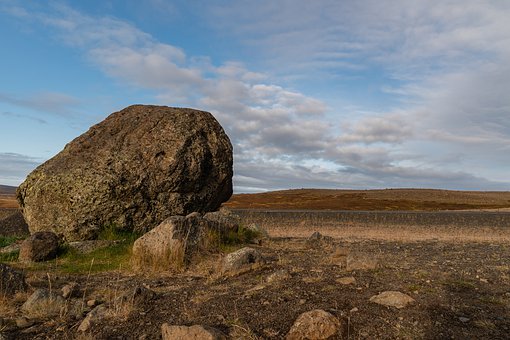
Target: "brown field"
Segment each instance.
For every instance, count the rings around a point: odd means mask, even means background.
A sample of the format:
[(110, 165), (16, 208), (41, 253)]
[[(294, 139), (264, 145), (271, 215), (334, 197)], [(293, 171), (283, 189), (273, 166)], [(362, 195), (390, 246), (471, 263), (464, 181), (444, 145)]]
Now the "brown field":
[(0, 208), (18, 208), (18, 204), (15, 197), (15, 192), (16, 188), (15, 187), (0, 185)]
[(453, 191), (428, 189), (396, 189), (374, 190), (334, 190), (312, 189), (298, 189), (252, 194), (235, 194), (224, 206), (234, 209), (289, 210), (349, 210), (372, 211), (376, 210), (391, 211), (397, 210), (416, 211), (487, 209), (510, 209), (510, 192)]

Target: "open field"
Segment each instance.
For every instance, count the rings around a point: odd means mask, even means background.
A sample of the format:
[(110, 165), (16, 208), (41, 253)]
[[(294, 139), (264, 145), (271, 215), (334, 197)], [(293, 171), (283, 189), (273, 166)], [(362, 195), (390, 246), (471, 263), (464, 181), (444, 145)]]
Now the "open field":
[[(181, 273), (160, 273), (152, 275), (135, 275), (124, 265), (119, 270), (97, 273), (67, 274), (59, 271), (58, 260), (44, 267), (26, 268), (29, 283), (35, 288), (51, 288), (58, 291), (64, 284), (73, 281), (81, 283), (85, 300), (94, 299), (110, 306), (111, 313), (97, 322), (85, 338), (99, 339), (124, 338), (137, 339), (141, 337), (158, 339), (162, 322), (188, 325), (197, 324), (208, 325), (221, 330), (233, 339), (283, 339), (297, 316), (304, 312), (319, 308), (330, 312), (342, 322), (341, 332), (336, 339), (506, 339), (510, 331), (510, 243), (421, 241), (331, 240), (312, 245), (303, 238), (273, 238), (256, 247), (263, 255), (267, 263), (242, 274), (231, 276), (218, 276), (216, 270), (220, 255), (210, 256), (208, 265), (203, 263)], [(5, 333), (19, 339), (64, 339), (75, 338), (82, 333), (76, 330), (84, 316), (64, 315), (47, 320), (37, 320), (28, 328)], [(387, 290), (399, 291), (412, 297), (416, 302), (402, 309), (377, 305), (368, 300), (373, 296)], [(125, 302), (119, 303), (115, 298), (132, 292), (135, 287), (149, 287), (156, 295), (133, 304)], [(346, 267), (345, 256), (367, 263), (378, 262), (373, 268)], [(286, 278), (272, 282), (266, 281), (270, 275), (283, 270), (289, 274)], [(12, 303), (11, 314), (21, 303)], [(353, 282), (348, 284), (341, 283), (346, 276)]]
[(15, 187), (0, 185), (0, 208), (18, 208), (18, 204), (15, 197), (16, 188)]
[(234, 211), (241, 216), (244, 223), (257, 223), (276, 237), (308, 237), (312, 231), (318, 231), (331, 237), (352, 240), (368, 239), (373, 240), (396, 241), (419, 241), (434, 240), (468, 242), (483, 242), (510, 243), (510, 212), (452, 211), (426, 212), (392, 211), (301, 211), (279, 210), (271, 211), (238, 209)]
[[(68, 306), (75, 300), (82, 308), (78, 314), (65, 312), (56, 317), (31, 319), (28, 327), (17, 327), (14, 321), (20, 314), (20, 307), (26, 297), (0, 301), (0, 334), (13, 339), (110, 339), (114, 338), (151, 339), (160, 338), (162, 322), (179, 325), (201, 324), (217, 328), (233, 339), (284, 339), (294, 321), (301, 313), (320, 308), (334, 315), (341, 323), (341, 332), (333, 339), (507, 339), (510, 332), (510, 213), (502, 211), (432, 211), (425, 209), (410, 211), (396, 211), (396, 204), (380, 211), (331, 211), (289, 210), (290, 204), (284, 210), (237, 209), (244, 225), (255, 223), (268, 230), (270, 238), (250, 246), (261, 253), (266, 262), (247, 271), (231, 275), (220, 274), (221, 259), (236, 248), (227, 248), (219, 253), (206, 254), (184, 270), (141, 274), (133, 272), (129, 258), (129, 248), (113, 248), (82, 256), (62, 257), (46, 263), (33, 264), (19, 263), (13, 257), (7, 260), (9, 264), (25, 271), (31, 289), (44, 288), (58, 291), (68, 282), (78, 282), (81, 288), (77, 299), (68, 300)], [(460, 206), (471, 209), (502, 209), (507, 193), (474, 193), (459, 204), (436, 197), (437, 206)], [(413, 298), (414, 302), (402, 309), (382, 306), (369, 301), (371, 297), (384, 291), (399, 291)], [(84, 302), (98, 300), (109, 312), (84, 333), (76, 330), (91, 308)], [(121, 300), (120, 296), (130, 296), (142, 286), (155, 293), (137, 300)], [(423, 208), (432, 196), (417, 197), (412, 191), (405, 200)], [(382, 192), (369, 198), (373, 204), (392, 201)], [(13, 209), (0, 209), (0, 219), (15, 216)], [(317, 230), (325, 237), (313, 242), (307, 238)], [(283, 272), (288, 274), (274, 282), (268, 280), (271, 274)], [(8, 233), (26, 234), (27, 230), (16, 230), (14, 224)]]
[(451, 191), (445, 190), (421, 189), (397, 189), (375, 190), (334, 190), (312, 189), (300, 189), (251, 194), (235, 194), (224, 206), (233, 209), (251, 209), (274, 210), (284, 209), (297, 210), (351, 210), (372, 211), (376, 210), (387, 211), (397, 211), (401, 210), (416, 211), (457, 210), (482, 209), (510, 209), (510, 192)]

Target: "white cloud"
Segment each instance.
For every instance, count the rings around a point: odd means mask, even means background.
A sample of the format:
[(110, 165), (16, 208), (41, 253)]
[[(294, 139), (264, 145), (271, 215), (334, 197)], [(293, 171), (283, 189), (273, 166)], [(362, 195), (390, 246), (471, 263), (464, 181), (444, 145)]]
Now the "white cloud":
[(0, 153), (0, 183), (7, 185), (12, 185), (16, 186), (23, 181), (28, 173), (41, 163), (41, 160), (39, 159), (24, 155), (13, 153)]
[(75, 107), (81, 103), (79, 99), (63, 93), (53, 92), (40, 92), (30, 95), (20, 96), (7, 93), (0, 93), (0, 102), (31, 109), (37, 111), (64, 116), (70, 116), (76, 114)]
[[(95, 65), (113, 78), (139, 88), (150, 89), (163, 104), (195, 106), (212, 111), (232, 137), (235, 149), (236, 186), (247, 190), (292, 187), (385, 187), (420, 186), (454, 188), (510, 188), (510, 184), (484, 179), (483, 169), (467, 173), (471, 165), (487, 160), (505, 159), (510, 139), (509, 110), (510, 69), (506, 65), (510, 57), (510, 25), (507, 19), (510, 12), (510, 4), (472, 1), (452, 1), (431, 3), (427, 1), (405, 1), (383, 2), (372, 0), (345, 2), (330, 0), (315, 2), (301, 0), (278, 2), (241, 0), (222, 7), (204, 2), (204, 14), (222, 33), (243, 41), (259, 56), (266, 58), (267, 73), (253, 71), (240, 61), (227, 61), (215, 66), (206, 56), (188, 56), (179, 47), (164, 43), (127, 22), (109, 17), (92, 17), (60, 5), (44, 12), (31, 13), (33, 17), (54, 30), (64, 42), (83, 51)], [(278, 85), (274, 80), (277, 76), (309, 78), (333, 77), (344, 72), (366, 71), (371, 69), (397, 81), (395, 85), (379, 89), (398, 96), (401, 100), (393, 108), (355, 116), (337, 111), (327, 103), (295, 89)], [(55, 107), (60, 100), (38, 103), (38, 107)], [(34, 105), (34, 101), (15, 99), (18, 103)], [(498, 165), (502, 171), (510, 170), (501, 160)], [(445, 160), (446, 155), (458, 155), (450, 161)], [(467, 144), (472, 148), (468, 151), (462, 150)], [(329, 163), (327, 167), (312, 164)], [(349, 97), (340, 99), (349, 104)]]

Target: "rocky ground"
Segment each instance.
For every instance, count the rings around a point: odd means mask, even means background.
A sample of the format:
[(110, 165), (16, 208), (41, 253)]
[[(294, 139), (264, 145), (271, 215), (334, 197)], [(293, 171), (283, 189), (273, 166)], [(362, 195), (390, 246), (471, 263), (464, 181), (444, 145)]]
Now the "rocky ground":
[[(78, 282), (78, 288), (73, 298), (66, 298), (66, 306), (79, 306), (77, 311), (71, 308), (57, 316), (45, 317), (44, 313), (38, 317), (22, 319), (20, 309), (29, 292), (2, 306), (0, 332), (5, 339), (65, 339), (74, 338), (115, 339), (157, 339), (161, 337), (161, 324), (212, 326), (235, 339), (280, 339), (285, 337), (300, 314), (320, 308), (339, 320), (340, 330), (333, 338), (350, 339), (506, 339), (510, 333), (510, 244), (506, 242), (471, 242), (363, 240), (347, 240), (339, 238), (289, 238), (277, 237), (252, 246), (262, 254), (265, 263), (254, 264), (249, 270), (223, 274), (219, 270), (221, 255), (212, 255), (181, 273), (134, 274), (128, 269), (93, 274), (67, 275), (55, 270), (31, 270), (26, 273), (31, 291), (42, 287), (57, 292), (70, 282)], [(370, 300), (383, 291), (398, 291), (415, 300), (402, 308), (380, 305)], [(82, 326), (86, 314), (98, 304), (104, 306), (99, 318), (86, 327)]]

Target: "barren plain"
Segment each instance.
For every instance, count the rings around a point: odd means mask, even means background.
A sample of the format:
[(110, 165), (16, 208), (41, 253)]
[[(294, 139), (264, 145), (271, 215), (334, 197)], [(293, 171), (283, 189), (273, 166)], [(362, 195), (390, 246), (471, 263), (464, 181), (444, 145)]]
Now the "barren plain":
[[(450, 192), (434, 190), (326, 191), (294, 190), (284, 192), (255, 195), (236, 195), (225, 205), (239, 214), (245, 224), (256, 223), (268, 231), (270, 238), (251, 246), (262, 253), (266, 263), (234, 275), (221, 275), (218, 268), (221, 259), (231, 248), (205, 256), (183, 271), (136, 274), (130, 270), (129, 261), (115, 262), (112, 257), (105, 259), (98, 253), (83, 257), (73, 270), (65, 258), (37, 265), (22, 264), (13, 259), (7, 263), (24, 270), (31, 288), (50, 288), (56, 290), (73, 281), (81, 284), (80, 299), (86, 301), (95, 300), (108, 306), (110, 313), (86, 332), (76, 330), (90, 309), (85, 305), (81, 315), (62, 314), (58, 317), (34, 319), (26, 327), (15, 327), (7, 321), (15, 319), (26, 296), (19, 296), (2, 304), (0, 316), (5, 322), (0, 331), (6, 338), (27, 339), (158, 339), (161, 335), (161, 324), (189, 325), (198, 324), (215, 327), (234, 339), (283, 339), (300, 313), (320, 308), (331, 313), (341, 321), (341, 330), (337, 339), (508, 339), (510, 332), (510, 232), (509, 193)], [(371, 297), (384, 291), (399, 291), (412, 297), (415, 301), (404, 308), (381, 306), (370, 301)], [(156, 294), (136, 302), (119, 302), (118, 296), (132, 291), (137, 287), (147, 287)], [(318, 241), (309, 240), (310, 235), (318, 230), (324, 237)], [(276, 272), (289, 273), (278, 280), (268, 279)]]

